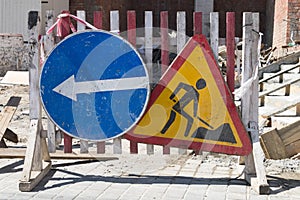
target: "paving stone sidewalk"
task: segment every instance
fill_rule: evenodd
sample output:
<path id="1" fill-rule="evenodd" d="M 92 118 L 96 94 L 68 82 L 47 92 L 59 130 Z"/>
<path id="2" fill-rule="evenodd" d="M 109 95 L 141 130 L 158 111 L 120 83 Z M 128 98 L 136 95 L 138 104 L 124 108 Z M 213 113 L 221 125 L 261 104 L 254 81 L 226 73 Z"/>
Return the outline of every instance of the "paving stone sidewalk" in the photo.
<path id="1" fill-rule="evenodd" d="M 285 174 L 287 178 L 283 178 L 274 174 L 268 176 L 269 183 L 271 187 L 271 195 L 259 195 L 247 184 L 243 178 L 243 166 L 237 164 L 237 157 L 231 156 L 218 157 L 198 155 L 199 156 L 185 155 L 120 155 L 119 159 L 107 161 L 54 160 L 52 169 L 46 178 L 31 192 L 20 192 L 18 188 L 18 183 L 21 176 L 23 164 L 23 160 L 17 159 L 0 159 L 0 199 L 83 199 L 132 200 L 136 199 L 149 200 L 157 199 L 172 200 L 182 199 L 225 200 L 300 200 L 300 173 Z"/>

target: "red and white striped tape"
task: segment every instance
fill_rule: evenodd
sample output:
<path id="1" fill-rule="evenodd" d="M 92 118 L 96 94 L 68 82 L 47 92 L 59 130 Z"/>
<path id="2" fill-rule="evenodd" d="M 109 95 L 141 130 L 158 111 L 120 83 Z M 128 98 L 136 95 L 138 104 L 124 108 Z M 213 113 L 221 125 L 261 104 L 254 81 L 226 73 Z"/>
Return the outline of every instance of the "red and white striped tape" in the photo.
<path id="1" fill-rule="evenodd" d="M 59 36 L 63 35 L 61 33 L 61 27 L 57 25 L 59 25 L 63 22 L 63 18 L 70 17 L 81 23 L 87 27 L 92 29 L 94 30 L 98 30 L 98 29 L 86 21 L 79 18 L 78 17 L 68 13 L 63 13 L 58 15 L 57 20 L 48 30 L 46 33 L 47 34 L 48 34 L 52 33 L 55 27 L 57 26 L 57 35 Z M 69 24 L 72 31 L 72 32 L 76 32 L 76 30 L 73 24 L 71 23 Z"/>

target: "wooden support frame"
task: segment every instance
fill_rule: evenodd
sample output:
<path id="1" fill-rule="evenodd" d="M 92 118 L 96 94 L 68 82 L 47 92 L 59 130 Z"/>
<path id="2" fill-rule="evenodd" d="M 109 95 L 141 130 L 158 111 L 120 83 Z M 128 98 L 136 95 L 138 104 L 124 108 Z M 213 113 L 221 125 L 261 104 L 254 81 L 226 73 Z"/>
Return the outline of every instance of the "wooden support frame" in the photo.
<path id="1" fill-rule="evenodd" d="M 28 17 L 28 24 L 30 36 L 29 43 L 32 47 L 33 55 L 32 62 L 29 70 L 30 84 L 30 130 L 29 128 L 30 136 L 29 141 L 27 147 L 22 176 L 19 183 L 19 187 L 20 191 L 31 191 L 42 179 L 49 171 L 51 167 L 51 161 L 46 142 L 46 139 L 41 137 L 42 130 L 41 113 L 41 105 L 39 102 L 39 97 L 38 80 L 40 68 L 39 63 L 40 56 L 39 51 L 39 44 L 38 40 L 40 24 L 40 17 L 38 11 L 30 11 Z"/>
<path id="2" fill-rule="evenodd" d="M 250 135 L 252 139 L 253 151 L 252 153 L 245 157 L 245 177 L 246 181 L 250 183 L 254 190 L 255 190 L 260 194 L 269 194 L 269 186 L 267 182 L 265 168 L 263 164 L 264 155 L 259 141 L 258 117 L 258 76 L 254 73 L 258 73 L 258 59 L 259 61 L 258 52 L 259 45 L 258 43 L 260 35 L 259 34 L 259 14 L 255 13 L 245 12 L 243 15 L 243 50 L 242 54 L 243 60 L 243 70 L 242 83 L 244 83 L 253 77 L 257 77 L 256 79 L 253 79 L 251 84 L 249 88 L 244 88 L 244 90 L 248 90 L 242 97 L 241 101 L 242 111 L 242 119 L 245 126 L 248 127 Z"/>

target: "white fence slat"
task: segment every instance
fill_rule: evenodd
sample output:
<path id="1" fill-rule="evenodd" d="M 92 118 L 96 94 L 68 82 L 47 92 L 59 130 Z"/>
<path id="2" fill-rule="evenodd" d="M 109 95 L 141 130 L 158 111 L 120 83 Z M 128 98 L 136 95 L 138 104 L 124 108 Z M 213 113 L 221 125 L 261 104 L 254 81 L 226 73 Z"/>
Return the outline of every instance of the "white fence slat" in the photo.
<path id="1" fill-rule="evenodd" d="M 183 11 L 179 12 L 177 12 L 177 53 L 178 53 L 182 50 L 185 45 L 186 41 L 186 13 Z"/>
<path id="2" fill-rule="evenodd" d="M 55 126 L 51 120 L 49 119 L 47 119 L 47 129 L 48 145 L 48 149 L 49 153 L 55 153 L 56 151 L 56 141 Z"/>
<path id="3" fill-rule="evenodd" d="M 88 153 L 88 141 L 84 140 L 80 140 L 80 153 Z M 78 10 L 77 13 L 77 17 L 83 20 L 85 20 L 86 16 L 85 11 L 81 10 Z M 86 26 L 81 23 L 77 22 L 77 31 L 80 31 L 85 30 Z"/>
<path id="4" fill-rule="evenodd" d="M 119 11 L 117 10 L 113 10 L 115 11 L 110 11 L 110 31 L 114 33 L 118 33 L 120 32 L 119 29 Z"/>
<path id="5" fill-rule="evenodd" d="M 218 54 L 219 36 L 219 13 L 217 12 L 211 12 L 210 15 L 210 44 L 213 52 L 216 59 L 218 58 Z"/>
<path id="6" fill-rule="evenodd" d="M 114 11 L 110 11 L 110 30 L 114 33 L 119 33 L 119 11 L 115 10 Z M 120 137 L 113 139 L 113 153 L 116 154 L 121 154 L 122 152 L 122 142 L 121 137 Z"/>
<path id="7" fill-rule="evenodd" d="M 83 20 L 86 20 L 86 14 L 84 10 L 77 10 L 77 17 Z M 77 22 L 77 31 L 81 31 L 86 29 L 85 25 L 79 22 Z"/>
<path id="8" fill-rule="evenodd" d="M 152 11 L 145 11 L 145 51 L 146 67 L 147 67 L 151 85 L 153 82 L 153 68 L 152 70 L 153 65 L 152 61 L 153 53 L 152 51 L 153 47 L 153 15 Z M 153 154 L 154 152 L 154 147 L 153 145 L 147 144 L 147 154 Z"/>
<path id="9" fill-rule="evenodd" d="M 183 11 L 179 11 L 181 12 L 177 12 L 177 54 L 179 54 L 181 52 L 185 45 L 186 41 L 186 13 Z M 178 154 L 182 155 L 187 154 L 187 149 L 185 148 L 178 148 Z"/>

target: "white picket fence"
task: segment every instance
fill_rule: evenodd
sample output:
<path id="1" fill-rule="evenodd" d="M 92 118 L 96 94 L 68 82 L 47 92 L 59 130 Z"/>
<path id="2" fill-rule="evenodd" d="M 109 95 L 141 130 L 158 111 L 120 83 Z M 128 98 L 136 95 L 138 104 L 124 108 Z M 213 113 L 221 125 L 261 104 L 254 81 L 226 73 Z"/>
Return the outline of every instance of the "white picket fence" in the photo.
<path id="1" fill-rule="evenodd" d="M 152 62 L 153 54 L 153 47 L 160 45 L 162 41 L 161 37 L 153 37 L 153 30 L 159 29 L 159 27 L 153 28 L 153 11 L 145 11 L 145 18 L 144 37 L 140 36 L 136 37 L 136 46 L 144 46 L 145 51 L 144 60 L 149 73 L 150 82 L 157 82 L 161 74 L 155 74 L 153 68 L 153 64 L 157 64 Z M 188 38 L 186 34 L 186 14 L 183 10 L 177 13 L 177 31 L 174 31 L 174 34 L 168 38 L 168 49 L 175 49 L 175 53 L 179 53 L 183 48 Z M 218 25 L 219 21 L 219 13 L 214 12 L 210 14 L 210 44 L 216 58 L 218 57 L 219 35 L 219 29 Z M 60 144 L 62 140 L 61 131 L 57 130 L 54 124 L 48 119 L 47 133 L 48 141 L 48 148 L 50 153 L 55 153 L 57 144 Z M 124 150 L 123 144 L 124 140 L 121 137 L 113 139 L 113 147 L 112 149 L 105 144 L 111 144 L 111 141 L 106 142 L 98 142 L 95 146 L 98 148 L 97 153 L 106 153 L 121 154 Z M 118 33 L 120 29 L 119 19 L 120 19 L 119 11 L 115 10 L 110 12 L 110 32 Z M 44 36 L 44 46 L 45 54 L 49 53 L 49 52 L 54 45 L 53 35 Z M 96 143 L 80 140 L 80 153 L 89 153 L 89 147 Z M 46 11 L 47 23 L 46 30 L 54 23 L 53 11 Z M 154 154 L 154 145 L 146 144 L 146 150 L 147 154 Z M 81 10 L 77 10 L 77 17 L 84 20 L 86 17 L 85 11 Z M 77 31 L 85 30 L 87 28 L 82 24 L 77 22 Z M 187 154 L 187 149 L 178 149 L 179 154 Z M 127 34 L 120 33 L 120 35 L 126 38 Z M 193 26 L 201 26 L 201 23 Z M 78 141 L 73 139 L 73 143 Z M 155 148 L 161 148 L 160 146 Z"/>

